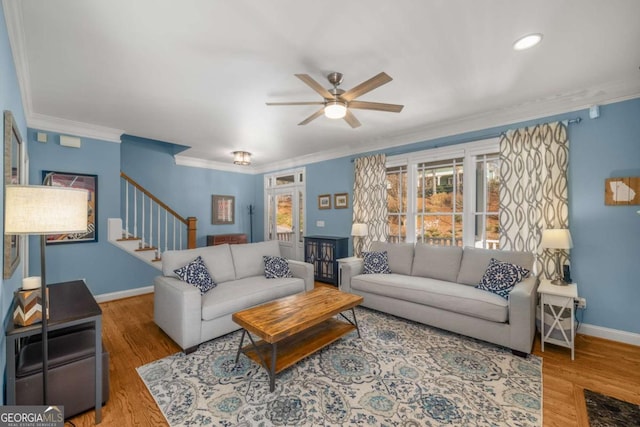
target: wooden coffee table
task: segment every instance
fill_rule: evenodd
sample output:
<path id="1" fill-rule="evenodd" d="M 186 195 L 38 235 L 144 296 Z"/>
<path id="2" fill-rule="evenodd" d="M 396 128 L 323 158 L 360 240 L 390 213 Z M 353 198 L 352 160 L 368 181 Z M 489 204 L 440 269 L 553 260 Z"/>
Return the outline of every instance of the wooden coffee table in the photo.
<path id="1" fill-rule="evenodd" d="M 243 331 L 235 361 L 237 363 L 241 352 L 267 369 L 270 379 L 270 392 L 274 391 L 276 374 L 291 366 L 300 360 L 328 345 L 355 329 L 360 337 L 354 308 L 364 300 L 361 296 L 347 293 L 328 287 L 320 287 L 307 292 L 297 294 L 279 299 L 232 314 L 233 321 L 242 327 Z M 251 344 L 243 347 L 245 335 L 249 337 Z M 342 312 L 351 310 L 353 319 L 349 319 Z M 347 321 L 346 322 L 333 317 L 338 314 Z M 251 334 L 258 336 L 261 340 L 255 342 Z"/>

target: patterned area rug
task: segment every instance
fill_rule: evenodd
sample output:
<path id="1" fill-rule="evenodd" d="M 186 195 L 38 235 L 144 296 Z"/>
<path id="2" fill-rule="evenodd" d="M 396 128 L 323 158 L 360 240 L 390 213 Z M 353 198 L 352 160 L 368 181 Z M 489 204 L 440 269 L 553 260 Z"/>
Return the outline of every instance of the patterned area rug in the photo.
<path id="1" fill-rule="evenodd" d="M 640 406 L 608 396 L 585 389 L 584 393 L 587 409 L 590 427 L 617 427 L 622 426 L 627 427 L 640 426 Z"/>
<path id="2" fill-rule="evenodd" d="M 143 366 L 137 370 L 171 426 L 202 425 L 243 426 L 317 426 L 342 425 L 429 426 L 454 425 L 493 426 L 540 426 L 542 417 L 541 359 L 531 355 L 525 359 L 512 355 L 509 350 L 364 308 L 356 308 L 362 339 L 358 339 L 355 331 L 278 375 L 274 392 L 269 394 L 269 378 L 265 370 L 243 355 L 236 367 L 234 361 L 240 337 L 239 331 L 205 343 L 195 352 L 187 356 L 179 353 Z"/>

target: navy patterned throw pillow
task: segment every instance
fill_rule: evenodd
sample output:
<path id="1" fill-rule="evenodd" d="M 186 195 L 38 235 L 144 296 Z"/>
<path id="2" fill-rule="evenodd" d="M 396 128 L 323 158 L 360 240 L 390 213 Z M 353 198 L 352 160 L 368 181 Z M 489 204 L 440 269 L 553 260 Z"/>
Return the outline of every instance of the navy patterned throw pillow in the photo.
<path id="1" fill-rule="evenodd" d="M 264 270 L 266 279 L 281 278 L 286 278 L 293 277 L 289 267 L 288 261 L 282 257 L 272 256 L 263 256 L 265 266 Z"/>
<path id="2" fill-rule="evenodd" d="M 485 272 L 481 281 L 476 288 L 494 293 L 506 299 L 514 286 L 528 276 L 529 270 L 514 264 L 497 260 L 492 258 Z"/>
<path id="3" fill-rule="evenodd" d="M 180 279 L 200 289 L 201 294 L 203 294 L 217 286 L 216 284 L 209 274 L 208 270 L 201 257 L 199 255 L 197 258 L 186 265 L 173 271 L 180 277 Z"/>
<path id="4" fill-rule="evenodd" d="M 364 266 L 363 274 L 390 274 L 391 272 L 388 263 L 388 255 L 386 251 L 381 252 L 363 252 Z"/>

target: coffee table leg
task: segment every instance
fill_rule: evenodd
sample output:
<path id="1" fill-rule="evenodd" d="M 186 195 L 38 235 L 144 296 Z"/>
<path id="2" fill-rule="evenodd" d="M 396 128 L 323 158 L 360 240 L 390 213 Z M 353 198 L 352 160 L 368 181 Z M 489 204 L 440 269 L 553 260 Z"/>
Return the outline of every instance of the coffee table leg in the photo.
<path id="1" fill-rule="evenodd" d="M 359 338 L 361 338 L 361 336 L 359 328 L 357 321 L 357 320 L 354 308 L 351 309 L 351 310 L 354 322 L 358 335 Z"/>
<path id="2" fill-rule="evenodd" d="M 361 336 L 359 328 L 356 317 L 354 308 L 351 309 L 353 320 L 349 319 L 348 317 L 343 314 L 345 313 L 339 313 L 339 315 L 354 326 L 355 326 L 358 334 L 358 337 L 361 338 Z"/>
<path id="3" fill-rule="evenodd" d="M 277 344 L 273 342 L 272 346 L 271 365 L 271 366 L 269 374 L 270 374 L 270 392 L 273 392 L 275 387 L 276 366 Z"/>
<path id="4" fill-rule="evenodd" d="M 235 360 L 235 364 L 237 365 L 241 351 L 246 331 L 244 328 L 243 330 L 240 342 Z"/>

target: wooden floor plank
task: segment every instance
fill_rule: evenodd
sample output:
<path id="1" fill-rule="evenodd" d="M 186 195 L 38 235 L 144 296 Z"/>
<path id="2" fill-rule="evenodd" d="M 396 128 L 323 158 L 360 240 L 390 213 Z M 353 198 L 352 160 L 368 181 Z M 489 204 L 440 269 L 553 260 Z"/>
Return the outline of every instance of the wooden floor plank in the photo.
<path id="1" fill-rule="evenodd" d="M 586 408 L 582 390 L 586 388 L 640 405 L 640 347 L 628 345 L 579 334 L 576 339 L 575 361 L 571 361 L 570 352 L 567 348 L 545 344 L 545 353 L 541 352 L 539 338 L 535 341 L 533 353 L 543 358 L 543 412 L 544 426 L 586 426 Z M 146 427 L 166 425 L 165 419 L 135 369 L 140 366 L 180 351 L 179 347 L 153 323 L 153 294 L 147 294 L 126 299 L 99 304 L 103 310 L 103 333 L 105 345 L 110 353 L 110 399 L 103 409 L 103 421 L 101 425 L 106 427 L 137 426 Z M 71 419 L 76 426 L 94 426 L 94 411 L 89 411 Z"/>

